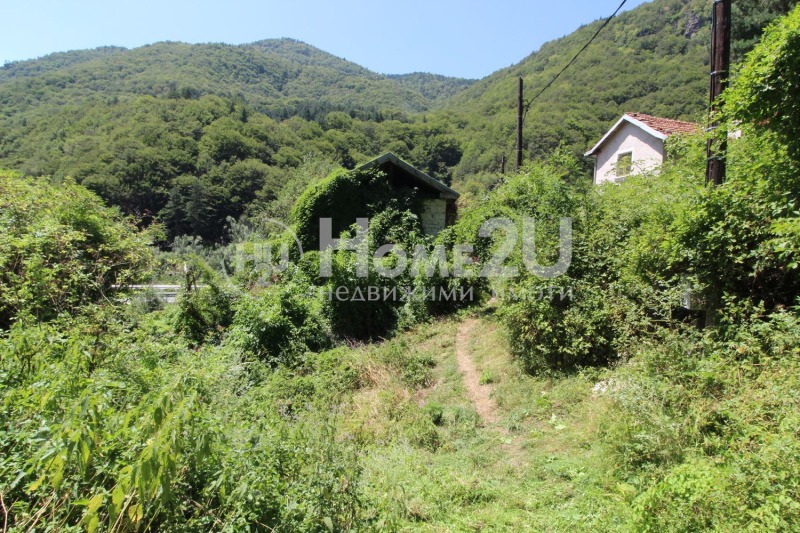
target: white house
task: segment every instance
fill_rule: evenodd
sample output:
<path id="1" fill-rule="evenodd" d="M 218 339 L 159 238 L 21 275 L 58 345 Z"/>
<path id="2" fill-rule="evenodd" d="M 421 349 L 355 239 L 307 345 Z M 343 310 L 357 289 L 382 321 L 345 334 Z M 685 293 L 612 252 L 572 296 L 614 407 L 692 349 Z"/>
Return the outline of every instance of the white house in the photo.
<path id="1" fill-rule="evenodd" d="M 665 155 L 664 142 L 670 136 L 676 134 L 686 134 L 700 132 L 700 126 L 694 123 L 663 118 L 637 113 L 626 113 L 615 124 L 586 155 L 595 157 L 594 183 L 598 184 L 609 181 L 618 182 L 623 181 L 627 176 L 656 168 L 663 163 Z"/>

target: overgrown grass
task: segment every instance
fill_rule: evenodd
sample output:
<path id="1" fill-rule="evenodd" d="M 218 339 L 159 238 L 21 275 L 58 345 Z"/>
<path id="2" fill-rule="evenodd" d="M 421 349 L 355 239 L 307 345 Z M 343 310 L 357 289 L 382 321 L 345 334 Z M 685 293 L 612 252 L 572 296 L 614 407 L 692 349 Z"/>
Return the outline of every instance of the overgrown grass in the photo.
<path id="1" fill-rule="evenodd" d="M 512 357 L 498 325 L 490 318 L 483 318 L 468 348 L 480 369 L 494 374 L 494 396 L 500 406 L 501 425 L 484 427 L 467 397 L 455 360 L 454 340 L 460 322 L 449 319 L 420 327 L 399 340 L 363 351 L 375 384 L 356 392 L 354 417 L 375 436 L 366 449 L 362 487 L 372 509 L 385 525 L 405 530 L 567 530 L 606 530 L 618 528 L 627 516 L 627 508 L 605 460 L 605 447 L 599 439 L 599 424 L 610 402 L 592 394 L 596 376 L 583 374 L 553 378 L 539 378 L 528 375 Z M 414 386 L 403 380 L 403 373 L 376 362 L 395 350 L 398 342 L 408 345 L 410 357 L 435 354 L 428 381 Z M 421 428 L 436 437 L 419 440 Z"/>
<path id="2" fill-rule="evenodd" d="M 702 335 L 677 332 L 667 333 L 658 341 L 642 346 L 630 364 L 619 369 L 607 394 L 615 400 L 604 430 L 604 437 L 611 445 L 610 456 L 618 467 L 617 475 L 631 485 L 629 501 L 634 509 L 633 525 L 636 530 L 656 531 L 719 530 L 794 530 L 800 522 L 800 448 L 798 438 L 798 409 L 800 405 L 800 326 L 795 312 L 780 312 L 771 316 L 757 316 L 741 324 L 731 338 L 714 331 Z"/>

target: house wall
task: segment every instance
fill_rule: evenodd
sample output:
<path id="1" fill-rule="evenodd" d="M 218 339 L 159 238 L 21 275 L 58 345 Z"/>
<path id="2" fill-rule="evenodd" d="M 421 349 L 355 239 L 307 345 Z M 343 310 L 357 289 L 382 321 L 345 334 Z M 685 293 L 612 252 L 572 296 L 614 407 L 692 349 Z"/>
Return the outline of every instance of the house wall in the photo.
<path id="1" fill-rule="evenodd" d="M 630 123 L 624 122 L 616 132 L 606 140 L 596 157 L 595 178 L 595 183 L 599 184 L 608 181 L 617 181 L 616 172 L 617 155 L 621 153 L 632 152 L 633 164 L 632 175 L 647 170 L 651 170 L 661 165 L 664 159 L 664 142 Z"/>
<path id="2" fill-rule="evenodd" d="M 424 232 L 427 234 L 435 236 L 446 227 L 446 217 L 447 203 L 446 199 L 432 198 L 423 200 L 423 209 L 421 215 L 421 222 Z"/>

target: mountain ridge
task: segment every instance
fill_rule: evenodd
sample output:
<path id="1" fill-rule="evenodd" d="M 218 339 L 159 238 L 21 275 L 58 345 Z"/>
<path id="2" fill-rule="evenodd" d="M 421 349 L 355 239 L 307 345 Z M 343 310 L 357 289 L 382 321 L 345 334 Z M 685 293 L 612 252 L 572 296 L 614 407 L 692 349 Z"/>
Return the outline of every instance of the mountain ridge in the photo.
<path id="1" fill-rule="evenodd" d="M 472 81 L 431 74 L 429 80 L 436 80 L 439 90 L 421 92 L 418 84 L 407 81 L 420 77 L 416 74 L 382 75 L 298 40 L 283 38 L 262 40 L 239 45 L 220 43 L 191 44 L 175 41 L 163 41 L 134 48 L 106 47 L 49 54 L 41 58 L 8 63 L 0 68 L 0 100 L 3 92 L 28 93 L 49 85 L 64 89 L 68 87 L 112 96 L 127 93 L 161 96 L 176 92 L 194 97 L 209 94 L 244 99 L 257 110 L 282 118 L 280 111 L 282 100 L 293 99 L 340 108 L 371 109 L 387 108 L 403 112 L 421 112 L 430 110 L 440 99 L 439 91 L 451 96 Z M 80 102 L 82 95 L 73 90 L 71 103 Z"/>

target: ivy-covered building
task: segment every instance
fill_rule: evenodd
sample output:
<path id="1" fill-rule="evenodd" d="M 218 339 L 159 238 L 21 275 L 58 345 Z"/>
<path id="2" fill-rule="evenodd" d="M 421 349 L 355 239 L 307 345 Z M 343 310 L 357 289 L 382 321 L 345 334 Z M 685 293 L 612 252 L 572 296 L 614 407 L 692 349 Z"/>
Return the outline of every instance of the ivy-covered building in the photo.
<path id="1" fill-rule="evenodd" d="M 378 168 L 386 175 L 390 185 L 394 188 L 415 188 L 422 198 L 422 208 L 419 214 L 422 226 L 426 234 L 435 236 L 455 220 L 455 203 L 459 196 L 457 192 L 438 180 L 413 167 L 391 152 L 388 152 L 360 166 L 357 170 L 367 170 Z"/>
<path id="2" fill-rule="evenodd" d="M 416 231 L 435 236 L 455 221 L 458 193 L 443 183 L 415 168 L 392 153 L 388 152 L 352 170 L 339 169 L 320 181 L 311 184 L 298 199 L 293 208 L 291 218 L 297 236 L 304 250 L 322 250 L 324 238 L 337 239 L 361 219 L 371 220 L 377 217 L 400 216 L 404 213 L 414 215 Z M 323 221 L 329 225 L 323 228 Z"/>

